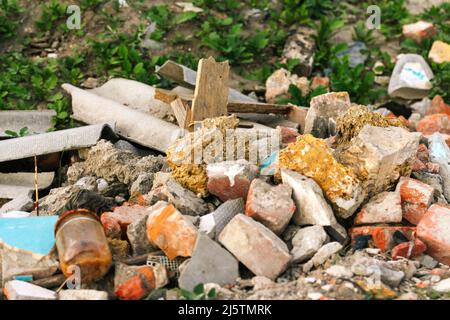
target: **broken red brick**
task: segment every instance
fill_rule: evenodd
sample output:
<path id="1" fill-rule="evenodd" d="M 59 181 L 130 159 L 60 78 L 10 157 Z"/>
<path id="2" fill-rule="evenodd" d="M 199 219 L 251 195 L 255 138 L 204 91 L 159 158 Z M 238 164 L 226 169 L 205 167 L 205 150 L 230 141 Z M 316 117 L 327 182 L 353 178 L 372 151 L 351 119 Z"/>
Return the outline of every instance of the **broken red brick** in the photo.
<path id="1" fill-rule="evenodd" d="M 156 287 L 155 280 L 155 276 L 152 267 L 144 266 L 140 267 L 135 271 L 137 274 L 128 279 L 124 282 L 118 285 L 115 291 L 116 296 L 120 299 L 125 300 L 139 300 L 143 298 L 149 294 Z"/>
<path id="2" fill-rule="evenodd" d="M 378 248 L 384 252 L 390 250 L 395 246 L 394 235 L 395 231 L 399 231 L 404 234 L 407 239 L 412 239 L 413 233 L 416 229 L 415 227 L 393 226 L 366 226 L 362 227 L 355 227 L 350 230 L 352 241 L 352 245 L 355 246 L 355 240 L 358 236 L 365 235 L 370 235 L 372 238 L 373 245 Z"/>
<path id="3" fill-rule="evenodd" d="M 383 192 L 371 198 L 367 204 L 362 207 L 361 211 L 357 215 L 354 221 L 355 225 L 368 224 L 391 223 L 400 223 L 402 220 L 402 213 L 401 200 L 400 196 L 398 192 Z"/>
<path id="4" fill-rule="evenodd" d="M 399 244 L 392 249 L 392 251 L 391 255 L 394 260 L 398 259 L 399 257 L 412 258 L 422 255 L 426 250 L 427 248 L 426 246 L 420 239 L 416 238 L 411 244 L 411 241 L 410 241 L 402 243 Z"/>
<path id="5" fill-rule="evenodd" d="M 116 207 L 112 212 L 106 212 L 101 215 L 101 220 L 105 233 L 108 237 L 115 238 L 122 238 L 122 236 L 125 236 L 127 229 L 130 224 L 148 214 L 148 208 L 140 205 L 131 205 L 127 204 L 120 207 Z"/>
<path id="6" fill-rule="evenodd" d="M 427 253 L 439 262 L 450 265 L 450 206 L 446 206 L 439 204 L 433 204 L 424 215 L 417 227 L 417 235 L 427 246 Z"/>
<path id="7" fill-rule="evenodd" d="M 426 115 L 439 114 L 445 114 L 450 115 L 450 106 L 445 103 L 443 99 L 440 95 L 436 95 L 432 100 L 430 105 L 427 109 L 426 111 Z"/>
<path id="8" fill-rule="evenodd" d="M 168 258 L 172 260 L 178 256 L 189 257 L 192 255 L 198 232 L 194 225 L 171 204 L 169 204 L 163 201 L 160 201 L 151 207 L 151 212 L 148 217 L 147 224 L 147 236 L 150 242 L 161 249 L 166 254 Z"/>
<path id="9" fill-rule="evenodd" d="M 272 186 L 261 179 L 254 179 L 250 186 L 246 204 L 246 215 L 251 217 L 263 224 L 275 233 L 278 234 L 282 233 L 291 219 L 295 211 L 296 207 L 292 198 L 292 190 L 290 186 L 283 184 Z"/>
<path id="10" fill-rule="evenodd" d="M 397 190 L 399 190 L 402 203 L 403 217 L 412 224 L 417 225 L 427 210 L 433 200 L 434 188 L 420 181 L 410 178 L 402 177 L 399 182 L 397 186 Z"/>
<path id="11" fill-rule="evenodd" d="M 433 24 L 429 22 L 423 21 L 418 21 L 418 22 L 410 24 L 404 25 L 403 28 L 403 35 L 407 38 L 411 39 L 417 42 L 417 43 L 421 43 L 424 39 L 428 39 L 434 36 L 436 32 L 436 30 Z"/>
<path id="12" fill-rule="evenodd" d="M 426 116 L 417 123 L 416 130 L 426 135 L 430 135 L 436 132 L 439 132 L 445 134 L 450 134 L 450 115 L 443 113 L 437 113 L 439 114 L 434 114 Z"/>

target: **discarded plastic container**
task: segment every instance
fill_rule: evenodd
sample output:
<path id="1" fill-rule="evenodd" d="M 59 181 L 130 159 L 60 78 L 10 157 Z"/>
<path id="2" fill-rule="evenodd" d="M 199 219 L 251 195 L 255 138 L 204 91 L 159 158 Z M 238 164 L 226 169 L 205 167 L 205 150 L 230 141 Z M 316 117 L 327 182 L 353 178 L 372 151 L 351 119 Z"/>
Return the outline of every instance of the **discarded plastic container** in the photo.
<path id="1" fill-rule="evenodd" d="M 96 214 L 85 209 L 70 210 L 61 215 L 55 226 L 56 249 L 57 247 L 60 263 L 60 267 L 64 275 L 68 277 L 77 272 L 75 266 L 79 267 L 81 283 L 89 283 L 97 280 L 103 277 L 108 271 L 112 262 L 112 255 L 102 226 L 99 219 Z"/>

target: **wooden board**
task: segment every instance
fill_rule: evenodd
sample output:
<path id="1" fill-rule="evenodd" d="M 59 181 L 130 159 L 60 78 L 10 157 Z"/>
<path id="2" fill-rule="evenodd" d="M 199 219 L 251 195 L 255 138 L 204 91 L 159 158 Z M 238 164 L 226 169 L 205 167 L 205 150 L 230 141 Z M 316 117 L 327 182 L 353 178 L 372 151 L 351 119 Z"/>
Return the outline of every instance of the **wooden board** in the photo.
<path id="1" fill-rule="evenodd" d="M 229 64 L 228 61 L 222 62 L 221 63 L 217 62 L 211 56 L 207 59 L 201 59 L 199 63 L 192 107 L 192 113 L 191 122 L 227 115 L 228 91 Z"/>
<path id="2" fill-rule="evenodd" d="M 170 104 L 178 124 L 181 128 L 188 129 L 190 123 L 190 119 L 191 115 L 189 103 L 188 102 L 181 99 L 182 98 L 178 98 L 173 101 Z"/>

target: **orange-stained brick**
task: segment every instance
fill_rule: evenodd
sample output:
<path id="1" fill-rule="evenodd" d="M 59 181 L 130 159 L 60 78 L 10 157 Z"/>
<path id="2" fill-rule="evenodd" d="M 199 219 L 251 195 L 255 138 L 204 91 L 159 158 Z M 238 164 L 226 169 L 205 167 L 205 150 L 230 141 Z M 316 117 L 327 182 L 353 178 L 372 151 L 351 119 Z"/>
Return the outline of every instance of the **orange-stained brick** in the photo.
<path id="1" fill-rule="evenodd" d="M 412 224 L 417 225 L 427 210 L 433 200 L 434 188 L 420 181 L 415 179 L 402 177 L 399 182 L 397 186 L 397 190 L 399 190 L 401 199 L 403 213 L 403 217 Z"/>
<path id="2" fill-rule="evenodd" d="M 106 212 L 101 215 L 101 221 L 104 229 L 107 236 L 115 238 L 126 234 L 127 229 L 130 224 L 148 214 L 148 208 L 140 205 L 134 205 L 126 204 L 122 206 L 114 208 L 113 212 Z"/>
<path id="3" fill-rule="evenodd" d="M 178 256 L 189 257 L 192 255 L 198 232 L 194 225 L 177 210 L 174 206 L 163 201 L 160 201 L 152 207 L 147 222 L 147 236 L 150 242 L 158 247 L 172 260 Z"/>
<path id="4" fill-rule="evenodd" d="M 117 297 L 123 300 L 139 300 L 143 298 L 149 294 L 151 290 L 155 289 L 155 276 L 152 268 L 145 266 L 137 269 L 136 271 L 136 275 L 128 279 L 123 283 L 117 286 L 116 293 L 115 291 Z"/>
<path id="5" fill-rule="evenodd" d="M 397 259 L 401 257 L 409 258 L 413 258 L 419 256 L 425 252 L 427 248 L 426 246 L 420 239 L 416 238 L 412 243 L 410 241 L 402 243 L 399 244 L 392 249 L 392 254 L 391 252 L 392 259 L 396 260 Z"/>
<path id="6" fill-rule="evenodd" d="M 439 132 L 445 134 L 450 134 L 450 115 L 442 113 L 437 113 L 439 114 L 434 114 L 426 116 L 417 123 L 416 130 L 426 135 L 431 135 L 436 132 Z"/>
<path id="7" fill-rule="evenodd" d="M 415 227 L 393 226 L 364 226 L 362 227 L 355 227 L 350 230 L 352 241 L 352 245 L 354 245 L 356 237 L 362 235 L 371 235 L 374 246 L 378 248 L 384 252 L 390 250 L 395 246 L 395 242 L 393 236 L 396 231 L 402 232 L 408 239 L 412 239 L 413 232 L 417 229 Z"/>
<path id="8" fill-rule="evenodd" d="M 445 114 L 450 115 L 450 105 L 446 104 L 443 99 L 440 95 L 436 95 L 432 100 L 430 105 L 427 109 L 426 111 L 426 115 L 439 114 Z"/>
<path id="9" fill-rule="evenodd" d="M 439 262 L 450 265 L 450 206 L 446 206 L 438 204 L 433 204 L 424 215 L 417 227 L 417 235 L 427 246 L 427 253 Z"/>

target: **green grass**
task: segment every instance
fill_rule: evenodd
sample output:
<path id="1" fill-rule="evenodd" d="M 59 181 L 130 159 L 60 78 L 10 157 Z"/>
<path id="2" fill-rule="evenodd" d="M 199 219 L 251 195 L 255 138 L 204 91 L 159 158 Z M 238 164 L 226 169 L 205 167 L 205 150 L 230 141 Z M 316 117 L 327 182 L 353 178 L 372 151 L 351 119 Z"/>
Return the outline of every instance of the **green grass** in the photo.
<path id="1" fill-rule="evenodd" d="M 18 20 L 18 16 L 23 10 L 19 5 L 17 0 L 1 0 L 0 5 L 0 40 L 9 39 L 13 37 L 17 28 L 19 22 Z"/>

